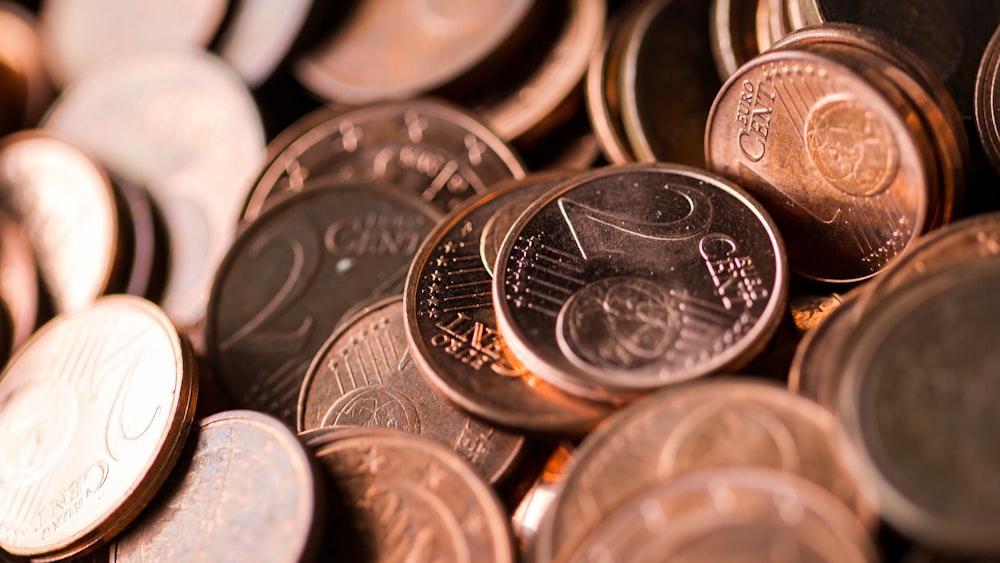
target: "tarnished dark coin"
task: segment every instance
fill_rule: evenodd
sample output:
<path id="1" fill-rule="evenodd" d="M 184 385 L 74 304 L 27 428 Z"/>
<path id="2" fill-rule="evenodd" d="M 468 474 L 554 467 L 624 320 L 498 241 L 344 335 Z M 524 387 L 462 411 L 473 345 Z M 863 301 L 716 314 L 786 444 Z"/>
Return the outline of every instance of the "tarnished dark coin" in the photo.
<path id="1" fill-rule="evenodd" d="M 791 268 L 806 277 L 827 281 L 854 281 L 869 278 L 883 269 L 922 232 L 938 201 L 937 166 L 924 126 L 908 117 L 917 113 L 910 102 L 885 77 L 872 72 L 864 75 L 832 58 L 800 50 L 779 50 L 761 55 L 740 69 L 723 87 L 713 105 L 705 137 L 706 158 L 711 169 L 743 185 L 773 216 L 787 242 Z"/>
<path id="2" fill-rule="evenodd" d="M 38 321 L 39 305 L 39 295 L 38 278 L 34 254 L 29 241 L 18 221 L 6 213 L 0 211 L 0 297 L 7 309 L 11 325 L 11 345 L 14 350 L 27 340 L 34 330 Z"/>
<path id="3" fill-rule="evenodd" d="M 57 313 L 82 310 L 104 293 L 121 291 L 123 272 L 129 259 L 119 243 L 119 216 L 113 188 L 103 168 L 75 146 L 59 137 L 43 131 L 25 131 L 0 139 L 0 203 L 17 216 L 32 244 L 42 280 Z"/>
<path id="4" fill-rule="evenodd" d="M 307 443 L 327 476 L 329 525 L 325 529 L 321 560 L 390 562 L 394 560 L 512 563 L 514 556 L 508 523 L 498 499 L 466 462 L 437 442 L 412 434 L 365 428 L 311 434 Z"/>
<path id="5" fill-rule="evenodd" d="M 1000 261 L 989 260 L 958 265 L 910 280 L 871 305 L 844 349 L 838 411 L 857 467 L 858 479 L 887 523 L 924 545 L 960 553 L 1000 554 L 1000 485 L 995 477 L 1000 473 L 1000 457 L 994 443 L 1000 424 L 995 398 L 1000 394 L 1000 380 L 997 376 L 1000 354 L 992 328 L 1000 311 L 1000 297 L 995 290 L 1000 280 Z"/>
<path id="6" fill-rule="evenodd" d="M 785 304 L 788 285 L 783 243 L 767 214 L 739 188 L 708 173 L 677 165 L 650 164 L 607 167 L 580 176 L 533 204 L 513 226 L 500 251 L 493 286 L 498 328 L 514 355 L 529 370 L 560 388 L 592 398 L 607 400 L 743 365 L 766 344 L 778 325 Z"/>
<path id="7" fill-rule="evenodd" d="M 193 417 L 197 383 L 192 356 L 163 312 L 149 302 L 134 296 L 104 297 L 88 308 L 55 318 L 39 330 L 12 359 L 0 378 L 0 487 L 0 547 L 14 554 L 53 561 L 92 549 L 120 532 L 140 513 L 160 487 L 179 456 Z"/>
<path id="8" fill-rule="evenodd" d="M 226 13 L 228 0 L 212 0 L 195 2 L 171 1 L 142 4 L 125 0 L 48 0 L 41 3 L 40 22 L 49 72 L 59 86 L 64 87 L 114 59 L 147 49 L 181 46 L 204 47 L 213 38 Z"/>
<path id="9" fill-rule="evenodd" d="M 471 464 L 489 483 L 497 483 L 509 474 L 524 452 L 524 438 L 464 414 L 436 393 L 421 376 L 407 347 L 402 297 L 398 295 L 373 305 L 355 316 L 334 332 L 316 355 L 302 384 L 298 407 L 298 427 L 300 431 L 329 426 L 354 426 L 391 428 L 430 437 L 448 445 Z"/>
<path id="10" fill-rule="evenodd" d="M 430 99 L 403 102 L 381 104 L 337 113 L 304 132 L 276 156 L 264 169 L 246 202 L 242 215 L 244 220 L 253 221 L 274 198 L 305 189 L 309 183 L 319 178 L 365 182 L 378 180 L 390 183 L 398 189 L 415 195 L 443 210 L 448 210 L 499 181 L 523 177 L 525 172 L 519 158 L 487 127 L 463 111 Z"/>
<path id="11" fill-rule="evenodd" d="M 142 516 L 112 545 L 110 561 L 119 562 L 210 560 L 240 562 L 252 560 L 295 563 L 311 559 L 319 538 L 313 532 L 321 527 L 325 499 L 320 498 L 310 454 L 292 431 L 275 418 L 253 411 L 227 411 L 204 418 L 192 433 L 186 454 Z"/>
<path id="12" fill-rule="evenodd" d="M 639 161 L 673 162 L 704 168 L 705 156 L 701 146 L 711 102 L 721 85 L 715 69 L 706 31 L 709 27 L 709 10 L 704 0 L 659 0 L 646 3 L 631 27 L 626 28 L 628 39 L 622 57 L 619 83 L 622 123 L 631 151 Z"/>
<path id="13" fill-rule="evenodd" d="M 1000 172 L 1000 114 L 1000 68 L 1000 25 L 983 53 L 976 79 L 976 86 L 974 92 L 974 114 L 977 131 L 985 153 L 994 170 Z"/>
<path id="14" fill-rule="evenodd" d="M 231 11 L 223 28 L 213 43 L 213 50 L 233 67 L 250 87 L 254 88 L 265 82 L 286 57 L 304 25 L 314 5 L 314 0 L 237 0 L 232 2 Z"/>
<path id="15" fill-rule="evenodd" d="M 0 136 L 35 125 L 50 102 L 53 94 L 43 60 L 43 48 L 34 15 L 23 7 L 13 2 L 3 1 L 0 5 L 0 103 L 3 108 L 0 112 Z"/>
<path id="16" fill-rule="evenodd" d="M 711 24 L 709 28 L 712 52 L 719 77 L 724 81 L 740 67 L 759 53 L 756 36 L 755 19 L 757 0 L 712 0 L 710 12 Z"/>
<path id="17" fill-rule="evenodd" d="M 339 185 L 326 183 L 283 202 L 246 228 L 235 242 L 218 270 L 212 291 L 206 325 L 206 342 L 209 361 L 225 395 L 233 404 L 273 414 L 290 426 L 295 427 L 296 400 L 309 364 L 347 310 L 364 299 L 400 293 L 414 252 L 439 217 L 433 209 L 393 189 L 381 189 L 373 185 Z"/>
<path id="18" fill-rule="evenodd" d="M 416 365 L 433 388 L 464 410 L 508 427 L 536 431 L 572 433 L 586 431 L 611 412 L 608 406 L 581 400 L 541 381 L 511 360 L 510 353 L 498 331 L 492 302 L 491 277 L 483 265 L 481 245 L 485 226 L 511 203 L 523 202 L 522 208 L 571 175 L 564 173 L 548 173 L 510 182 L 467 204 L 443 220 L 425 240 L 417 253 L 407 279 L 404 305 L 406 320 L 406 339 Z"/>
<path id="19" fill-rule="evenodd" d="M 209 54 L 192 50 L 153 50 L 118 59 L 86 77 L 63 94 L 46 118 L 45 127 L 59 132 L 97 156 L 110 170 L 149 190 L 163 214 L 169 234 L 172 261 L 161 304 L 173 321 L 188 326 L 203 318 L 213 271 L 231 242 L 236 221 L 247 188 L 262 159 L 264 142 L 261 122 L 252 98 L 244 85 L 228 66 Z"/>
<path id="20" fill-rule="evenodd" d="M 570 555 L 557 561 L 626 561 L 640 563 L 671 561 L 695 563 L 711 561 L 748 562 L 874 563 L 879 561 L 878 553 L 856 517 L 827 492 L 807 481 L 776 472 L 749 468 L 731 468 L 692 474 L 644 491 L 616 510 Z"/>
<path id="21" fill-rule="evenodd" d="M 332 101 L 351 104 L 412 98 L 452 81 L 488 57 L 517 29 L 532 7 L 531 0 L 489 0 L 470 4 L 459 2 L 440 3 L 427 0 L 412 2 L 402 7 L 393 0 L 361 0 L 346 20 L 324 43 L 295 62 L 294 71 L 297 78 L 313 92 Z"/>
<path id="22" fill-rule="evenodd" d="M 771 468 L 806 478 L 824 488 L 860 512 L 865 513 L 852 480 L 839 461 L 834 442 L 835 421 L 830 413 L 782 388 L 759 381 L 730 379 L 708 381 L 663 391 L 619 413 L 586 438 L 574 455 L 575 460 L 536 540 L 538 561 L 548 561 L 569 555 L 618 506 L 647 487 L 698 471 L 729 466 L 750 466 Z"/>

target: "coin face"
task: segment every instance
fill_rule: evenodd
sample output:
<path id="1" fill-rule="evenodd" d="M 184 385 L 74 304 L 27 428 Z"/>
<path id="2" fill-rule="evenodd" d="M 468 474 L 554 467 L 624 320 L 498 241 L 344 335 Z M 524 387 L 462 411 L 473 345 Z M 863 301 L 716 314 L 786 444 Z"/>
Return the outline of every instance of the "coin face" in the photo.
<path id="1" fill-rule="evenodd" d="M 403 7 L 393 0 L 365 0 L 359 4 L 344 23 L 324 43 L 297 61 L 294 67 L 295 76 L 313 92 L 330 100 L 350 104 L 363 104 L 382 100 L 412 98 L 453 80 L 485 58 L 516 30 L 533 4 L 528 0 L 488 0 L 472 4 L 423 0 L 408 1 Z"/>
<path id="2" fill-rule="evenodd" d="M 1000 471 L 1000 459 L 994 450 L 982 447 L 994 438 L 1000 420 L 992 403 L 1000 388 L 995 368 L 1000 356 L 988 329 L 994 323 L 1000 304 L 995 288 L 1000 279 L 1000 261 L 990 260 L 956 266 L 914 279 L 873 304 L 846 347 L 838 404 L 847 439 L 856 457 L 859 482 L 869 484 L 868 491 L 887 522 L 924 545 L 969 553 L 996 553 L 1000 546 L 995 532 L 999 527 L 1000 487 L 993 477 Z"/>
<path id="3" fill-rule="evenodd" d="M 316 484 L 309 453 L 293 433 L 277 419 L 254 411 L 228 411 L 205 418 L 191 437 L 190 459 L 183 459 L 141 518 L 112 547 L 111 562 L 211 559 L 217 561 L 241 561 L 256 560 L 297 562 L 303 560 L 311 544 L 314 527 L 319 525 Z"/>
<path id="4" fill-rule="evenodd" d="M 418 245 L 437 220 L 436 212 L 419 201 L 394 191 L 369 185 L 329 185 L 308 190 L 282 203 L 253 223 L 237 239 L 219 269 L 212 292 L 206 326 L 206 341 L 209 359 L 224 394 L 235 405 L 273 414 L 294 428 L 296 401 L 307 367 L 346 311 L 361 300 L 401 293 L 408 267 Z"/>
<path id="5" fill-rule="evenodd" d="M 253 221 L 269 202 L 288 192 L 300 192 L 314 179 L 330 178 L 342 181 L 384 181 L 407 193 L 413 194 L 443 210 L 449 210 L 476 194 L 485 192 L 490 185 L 506 179 L 523 177 L 525 173 L 518 157 L 487 127 L 465 112 L 439 102 L 428 100 L 415 100 L 403 102 L 380 104 L 335 114 L 304 132 L 276 156 L 265 168 L 251 192 L 243 211 L 243 220 Z"/>
<path id="6" fill-rule="evenodd" d="M 627 561 L 650 563 L 668 560 L 680 562 L 721 561 L 747 563 L 764 560 L 838 563 L 843 562 L 872 563 L 879 560 L 876 550 L 855 517 L 835 498 L 809 482 L 776 472 L 746 468 L 733 468 L 692 474 L 647 490 L 614 511 L 580 546 L 571 557 L 564 557 L 558 561 Z"/>
<path id="7" fill-rule="evenodd" d="M 38 331 L 10 362 L 0 379 L 0 458 L 5 460 L 0 472 L 0 547 L 16 555 L 49 558 L 66 557 L 93 547 L 118 533 L 139 514 L 165 479 L 177 459 L 193 417 L 196 385 L 191 357 L 163 312 L 140 298 L 121 296 L 100 299 L 89 308 L 56 318 Z"/>
<path id="8" fill-rule="evenodd" d="M 415 560 L 468 562 L 482 560 L 510 563 L 514 558 L 507 518 L 497 498 L 469 465 L 446 447 L 426 438 L 407 433 L 365 428 L 311 434 L 307 442 L 327 477 L 330 503 L 320 560 L 396 561 L 411 557 Z"/>
<path id="9" fill-rule="evenodd" d="M 783 50 L 765 54 L 745 66 L 724 85 L 714 103 L 705 136 L 705 151 L 710 168 L 744 186 L 774 217 L 787 241 L 790 266 L 805 277 L 828 281 L 856 281 L 877 274 L 923 230 L 932 200 L 937 193 L 935 166 L 923 129 L 904 120 L 913 110 L 904 99 L 891 98 L 891 91 L 876 87 L 866 78 L 833 60 L 812 53 Z"/>
<path id="10" fill-rule="evenodd" d="M 524 438 L 464 414 L 438 395 L 426 383 L 415 365 L 407 346 L 402 298 L 398 295 L 375 304 L 358 314 L 331 335 L 310 366 L 299 395 L 298 426 L 300 431 L 329 426 L 390 428 L 431 437 L 448 445 L 491 483 L 496 483 L 508 475 L 523 451 Z"/>
<path id="11" fill-rule="evenodd" d="M 571 176 L 561 173 L 552 173 L 528 178 L 499 187 L 450 215 L 427 237 L 419 250 L 409 273 L 404 301 L 407 340 L 416 366 L 435 389 L 464 410 L 509 427 L 534 431 L 579 432 L 587 429 L 611 412 L 608 407 L 581 400 L 539 380 L 510 360 L 510 353 L 497 329 L 491 294 L 491 277 L 483 265 L 481 243 L 486 225 L 512 201 L 527 203 Z"/>
<path id="12" fill-rule="evenodd" d="M 516 221 L 499 252 L 493 295 L 500 331 L 511 350 L 527 369 L 559 387 L 597 399 L 613 398 L 616 394 L 640 392 L 745 363 L 775 331 L 787 294 L 787 279 L 782 243 L 767 214 L 738 188 L 707 173 L 680 166 L 650 164 L 603 168 L 578 177 L 535 203 Z"/>
<path id="13" fill-rule="evenodd" d="M 0 199 L 18 216 L 33 246 L 42 280 L 57 312 L 70 312 L 83 309 L 104 293 L 118 291 L 126 257 L 119 243 L 119 214 L 112 186 L 102 167 L 73 145 L 60 138 L 42 131 L 16 133 L 0 142 Z"/>
<path id="14" fill-rule="evenodd" d="M 560 495 L 554 503 L 546 524 L 537 536 L 537 555 L 541 562 L 567 556 L 616 507 L 648 486 L 687 474 L 715 468 L 740 465 L 770 468 L 801 476 L 829 490 L 846 503 L 861 509 L 853 483 L 839 462 L 833 442 L 834 420 L 830 414 L 811 402 L 796 396 L 779 387 L 761 382 L 728 379 L 701 382 L 676 389 L 665 390 L 619 413 L 585 439 L 575 454 L 576 461 L 566 477 Z"/>
<path id="15" fill-rule="evenodd" d="M 264 151 L 263 129 L 254 102 L 244 85 L 228 66 L 207 53 L 191 50 L 153 50 L 118 59 L 68 89 L 49 112 L 44 125 L 92 152 L 104 165 L 133 182 L 148 189 L 163 214 L 169 234 L 172 261 L 161 304 L 170 317 L 179 324 L 192 325 L 203 317 L 212 274 L 232 240 L 236 220 L 249 183 L 258 171 Z"/>

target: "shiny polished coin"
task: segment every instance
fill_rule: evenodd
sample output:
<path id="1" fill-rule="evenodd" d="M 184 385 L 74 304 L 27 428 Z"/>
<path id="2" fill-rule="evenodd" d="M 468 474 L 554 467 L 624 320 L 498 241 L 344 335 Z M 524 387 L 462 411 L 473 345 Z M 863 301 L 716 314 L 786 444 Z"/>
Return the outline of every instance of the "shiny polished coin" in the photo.
<path id="1" fill-rule="evenodd" d="M 390 428 L 431 437 L 449 446 L 472 465 L 491 484 L 499 482 L 508 475 L 523 453 L 524 438 L 464 414 L 434 392 L 420 374 L 407 347 L 402 297 L 389 297 L 359 313 L 334 332 L 316 355 L 302 383 L 298 406 L 298 427 L 300 431 L 329 426 Z"/>
<path id="2" fill-rule="evenodd" d="M 41 3 L 40 21 L 49 71 L 57 84 L 64 87 L 114 59 L 148 49 L 179 46 L 205 47 L 211 40 L 224 17 L 229 3 L 225 0 L 212 0 L 196 2 L 171 1 L 148 3 L 138 3 L 127 0 L 47 0 Z"/>
<path id="3" fill-rule="evenodd" d="M 40 301 L 37 270 L 34 253 L 30 243 L 19 222 L 5 212 L 0 211 L 0 299 L 7 309 L 11 326 L 11 341 L 12 349 L 16 349 L 25 342 L 35 329 L 38 318 Z"/>
<path id="4" fill-rule="evenodd" d="M 783 243 L 766 212 L 737 187 L 709 173 L 677 165 L 650 164 L 605 167 L 580 176 L 536 202 L 516 221 L 499 252 L 493 288 L 498 327 L 512 353 L 526 368 L 552 384 L 584 397 L 609 400 L 743 365 L 764 347 L 777 327 L 785 305 L 788 285 Z"/>
<path id="5" fill-rule="evenodd" d="M 627 561 L 636 563 L 721 561 L 741 563 L 761 562 L 872 563 L 879 561 L 878 553 L 856 517 L 827 492 L 806 481 L 775 472 L 743 467 L 694 474 L 646 490 L 613 512 L 572 554 L 557 561 Z"/>
<path id="6" fill-rule="evenodd" d="M 150 303 L 137 297 L 118 296 L 102 298 L 88 308 L 56 318 L 40 329 L 11 360 L 0 379 L 0 489 L 0 547 L 14 554 L 48 560 L 66 557 L 97 546 L 123 530 L 149 502 L 177 460 L 192 421 L 197 390 L 192 356 L 163 312 Z"/>
<path id="7" fill-rule="evenodd" d="M 623 127 L 632 152 L 639 161 L 650 162 L 655 161 L 672 162 L 705 168 L 705 156 L 702 147 L 705 125 L 713 99 L 721 85 L 715 70 L 710 47 L 705 31 L 709 26 L 709 13 L 704 0 L 659 0 L 646 3 L 628 34 L 629 38 L 623 54 L 619 87 Z"/>
<path id="8" fill-rule="evenodd" d="M 337 30 L 322 44 L 295 62 L 294 71 L 299 81 L 316 94 L 329 100 L 351 104 L 361 104 L 384 100 L 412 98 L 452 81 L 488 57 L 512 35 L 528 14 L 532 6 L 531 0 L 487 0 L 469 4 L 459 2 L 439 3 L 426 0 L 409 2 L 402 7 L 393 0 L 362 0 Z"/>
<path id="9" fill-rule="evenodd" d="M 952 551 L 997 555 L 1000 551 L 1000 488 L 995 477 L 1000 473 L 1000 457 L 992 447 L 1000 422 L 994 399 L 1000 392 L 1000 383 L 995 366 L 1000 365 L 1000 353 L 993 330 L 1000 308 L 1000 297 L 995 290 L 1000 280 L 1000 261 L 992 260 L 955 266 L 911 280 L 872 305 L 847 345 L 841 363 L 845 379 L 840 386 L 838 409 L 857 470 L 857 477 L 885 520 L 895 528 L 924 545 Z"/>
<path id="10" fill-rule="evenodd" d="M 571 175 L 563 173 L 549 173 L 529 177 L 500 186 L 449 215 L 426 238 L 417 253 L 408 275 L 404 300 L 407 342 L 416 366 L 434 389 L 463 410 L 505 426 L 531 431 L 580 433 L 586 431 L 610 413 L 610 407 L 579 399 L 539 380 L 510 359 L 510 353 L 498 331 L 492 301 L 491 276 L 484 267 L 480 249 L 484 227 L 512 203 L 523 202 L 522 208 Z"/>
<path id="11" fill-rule="evenodd" d="M 712 52 L 719 78 L 724 81 L 740 67 L 759 53 L 756 36 L 755 15 L 758 2 L 754 0 L 712 0 L 710 11 L 711 26 L 709 27 Z"/>
<path id="12" fill-rule="evenodd" d="M 168 315 L 177 323 L 190 326 L 203 317 L 213 272 L 231 242 L 238 213 L 248 186 L 260 166 L 264 146 L 262 126 L 252 97 L 231 69 L 215 57 L 192 50 L 149 51 L 119 59 L 88 76 L 63 94 L 46 118 L 45 127 L 61 133 L 96 155 L 110 169 L 148 190 L 164 216 L 169 233 L 171 259 L 169 276 L 161 303 Z"/>
<path id="13" fill-rule="evenodd" d="M 304 132 L 275 157 L 264 169 L 245 204 L 242 214 L 243 220 L 252 221 L 277 197 L 304 190 L 311 181 L 321 178 L 360 182 L 381 181 L 390 183 L 398 189 L 417 196 L 443 210 L 449 210 L 476 194 L 485 192 L 491 184 L 507 179 L 524 177 L 524 167 L 511 149 L 484 125 L 464 111 L 434 100 L 415 100 L 403 102 L 380 104 L 337 113 Z"/>
<path id="14" fill-rule="evenodd" d="M 112 185 L 102 167 L 74 145 L 45 131 L 25 131 L 0 139 L 0 201 L 20 220 L 32 244 L 42 280 L 57 312 L 81 311 L 104 293 L 120 291 L 125 262 L 130 258 L 120 246 L 119 214 Z"/>
<path id="15" fill-rule="evenodd" d="M 995 171 L 1000 171 L 1000 106 L 1000 58 L 1000 26 L 999 25 L 983 54 L 976 79 L 976 87 L 974 93 L 974 115 L 979 138 L 990 163 Z"/>
<path id="16" fill-rule="evenodd" d="M 52 88 L 43 61 L 43 48 L 37 27 L 37 20 L 31 12 L 14 2 L 2 1 L 0 5 L 0 99 L 4 107 L 0 114 L 0 136 L 35 125 L 47 107 L 53 95 Z"/>
<path id="17" fill-rule="evenodd" d="M 504 511 L 495 495 L 470 466 L 447 448 L 429 439 L 407 433 L 365 428 L 311 434 L 307 442 L 326 475 L 329 493 L 328 520 L 320 560 L 388 562 L 395 561 L 436 561 L 513 563 L 514 559 L 509 528 Z"/>
<path id="18" fill-rule="evenodd" d="M 255 88 L 265 82 L 286 57 L 300 33 L 314 5 L 314 0 L 236 0 L 231 7 L 232 13 L 214 43 L 213 50 L 234 68 L 251 88 Z"/>
<path id="19" fill-rule="evenodd" d="M 611 19 L 606 25 L 604 38 L 599 49 L 591 54 L 585 78 L 585 102 L 594 132 L 603 154 L 609 163 L 622 164 L 635 161 L 627 142 L 621 121 L 618 88 L 620 59 L 626 40 L 625 34 L 621 31 L 629 19 L 629 12 L 627 11 Z"/>
<path id="20" fill-rule="evenodd" d="M 297 398 L 307 367 L 347 310 L 361 300 L 400 293 L 413 255 L 438 218 L 435 210 L 393 189 L 380 189 L 373 185 L 337 185 L 327 183 L 288 199 L 248 226 L 232 246 L 216 275 L 206 321 L 206 344 L 209 360 L 225 396 L 235 405 L 273 414 L 294 428 Z"/>
<path id="21" fill-rule="evenodd" d="M 836 495 L 842 501 L 864 513 L 852 480 L 840 463 L 834 442 L 835 421 L 831 414 L 812 403 L 777 386 L 753 380 L 726 379 L 703 382 L 661 392 L 617 414 L 582 442 L 546 523 L 537 535 L 537 560 L 546 562 L 569 554 L 625 501 L 650 486 L 700 471 L 729 466 L 749 466 L 771 468 L 803 477 Z"/>
<path id="22" fill-rule="evenodd" d="M 796 49 L 767 52 L 741 68 L 723 87 L 713 105 L 705 137 L 706 158 L 711 169 L 743 185 L 773 216 L 787 242 L 790 267 L 807 278 L 844 282 L 865 279 L 881 271 L 922 232 L 938 195 L 936 162 L 924 128 L 907 118 L 917 112 L 896 88 L 874 73 L 864 75 L 830 58 Z"/>
<path id="23" fill-rule="evenodd" d="M 254 411 L 227 411 L 204 418 L 189 438 L 188 458 L 183 458 L 146 511 L 113 545 L 110 561 L 117 562 L 213 560 L 239 562 L 252 560 L 295 563 L 311 558 L 317 539 L 312 532 L 320 527 L 325 499 L 317 498 L 316 476 L 309 453 L 295 435 L 277 419 Z"/>
<path id="24" fill-rule="evenodd" d="M 839 369 L 846 345 L 858 324 L 862 307 L 861 293 L 866 289 L 856 289 L 844 296 L 838 306 L 804 336 L 797 347 L 788 374 L 788 387 L 791 392 L 799 394 L 816 402 L 831 412 L 836 412 L 839 388 L 843 375 Z"/>

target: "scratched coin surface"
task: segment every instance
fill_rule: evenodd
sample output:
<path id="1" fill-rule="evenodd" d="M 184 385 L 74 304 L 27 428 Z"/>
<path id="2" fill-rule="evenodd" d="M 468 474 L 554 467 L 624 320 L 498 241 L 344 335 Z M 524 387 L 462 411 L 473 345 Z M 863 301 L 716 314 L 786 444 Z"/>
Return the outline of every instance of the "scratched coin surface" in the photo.
<path id="1" fill-rule="evenodd" d="M 686 563 L 721 561 L 734 563 L 769 562 L 836 563 L 874 563 L 879 561 L 878 553 L 857 518 L 829 493 L 806 481 L 777 472 L 746 468 L 730 468 L 689 475 L 644 491 L 616 510 L 588 537 L 572 555 L 558 561 L 626 561 L 640 563 L 667 561 Z"/>
<path id="2" fill-rule="evenodd" d="M 724 84 L 713 105 L 705 135 L 706 159 L 710 168 L 745 187 L 774 217 L 788 245 L 789 262 L 795 272 L 814 279 L 845 282 L 866 279 L 881 271 L 923 231 L 937 192 L 937 164 L 920 120 L 907 121 L 907 116 L 917 114 L 911 104 L 889 85 L 872 82 L 877 76 L 864 76 L 834 59 L 799 50 L 781 50 L 763 54 L 739 70 Z"/>
<path id="3" fill-rule="evenodd" d="M 65 91 L 46 117 L 45 127 L 60 133 L 95 155 L 105 166 L 150 191 L 166 222 L 171 252 L 170 270 L 161 304 L 169 316 L 180 325 L 192 325 L 203 317 L 213 272 L 229 246 L 247 187 L 260 167 L 264 151 L 263 129 L 254 101 L 236 74 L 222 61 L 204 52 L 177 49 L 148 51 L 114 60 Z"/>
<path id="4" fill-rule="evenodd" d="M 216 274 L 206 324 L 206 343 L 210 364 L 225 396 L 235 405 L 273 414 L 290 426 L 295 427 L 296 401 L 307 367 L 347 310 L 362 300 L 400 293 L 414 252 L 438 219 L 436 212 L 416 199 L 392 189 L 381 189 L 373 185 L 338 185 L 330 183 L 308 190 L 281 203 L 246 228 L 233 245 Z"/>
<path id="5" fill-rule="evenodd" d="M 500 186 L 457 210 L 440 223 L 426 239 L 418 251 L 408 276 L 404 298 L 407 341 L 416 366 L 435 390 L 466 411 L 509 427 L 533 431 L 584 432 L 610 413 L 609 407 L 576 398 L 539 380 L 510 359 L 510 353 L 497 330 L 491 290 L 492 277 L 483 265 L 480 246 L 484 227 L 511 202 L 525 201 L 523 207 L 571 175 L 564 173 L 550 173 L 532 176 Z"/>
<path id="6" fill-rule="evenodd" d="M 852 480 L 839 461 L 834 442 L 835 421 L 830 413 L 778 386 L 752 380 L 730 379 L 693 383 L 683 387 L 667 389 L 620 412 L 586 438 L 574 455 L 575 461 L 543 527 L 536 539 L 537 555 L 542 562 L 567 555 L 619 505 L 648 486 L 692 472 L 735 465 L 771 468 L 806 478 L 834 494 L 850 506 L 863 511 Z"/>
<path id="7" fill-rule="evenodd" d="M 319 559 L 326 561 L 446 561 L 460 563 L 484 562 L 513 563 L 514 555 L 507 517 L 497 498 L 465 460 L 435 441 L 416 435 L 379 429 L 363 428 L 310 434 L 307 442 L 327 477 L 328 501 L 328 521 Z"/>
<path id="8" fill-rule="evenodd" d="M 434 100 L 413 100 L 404 102 L 379 104 L 334 114 L 304 132 L 280 152 L 264 169 L 252 190 L 243 210 L 243 220 L 252 220 L 259 215 L 269 201 L 289 192 L 301 192 L 314 178 L 329 177 L 342 181 L 367 181 L 380 180 L 393 184 L 397 189 L 417 196 L 443 210 L 449 210 L 498 181 L 525 176 L 524 167 L 512 150 L 483 124 L 462 110 Z"/>
<path id="9" fill-rule="evenodd" d="M 291 563 L 307 560 L 315 546 L 314 530 L 320 525 L 324 501 L 317 498 L 316 478 L 309 453 L 291 430 L 277 419 L 254 411 L 227 411 L 204 418 L 192 433 L 185 454 L 146 511 L 113 545 L 110 562 L 190 561 L 210 559 L 214 561 L 285 561 Z"/>
<path id="10" fill-rule="evenodd" d="M 42 280 L 57 312 L 68 312 L 83 309 L 104 293 L 122 289 L 121 279 L 127 258 L 119 242 L 119 214 L 112 185 L 102 167 L 79 149 L 61 138 L 42 131 L 23 131 L 0 140 L 0 201 L 21 221 L 34 249 Z"/>
<path id="11" fill-rule="evenodd" d="M 583 174 L 533 204 L 513 226 L 499 253 L 493 288 L 499 329 L 511 351 L 528 370 L 557 386 L 586 397 L 608 400 L 743 365 L 765 344 L 776 328 L 787 296 L 787 277 L 783 244 L 767 213 L 739 188 L 711 174 L 678 165 L 649 164 L 608 167 Z"/>
<path id="12" fill-rule="evenodd" d="M 1000 381 L 996 367 L 1000 362 L 1000 351 L 991 330 L 1000 311 L 1000 298 L 995 290 L 1000 280 L 1000 262 L 993 260 L 962 264 L 909 280 L 871 306 L 846 347 L 842 362 L 844 378 L 839 391 L 838 411 L 857 466 L 858 478 L 885 520 L 901 532 L 927 546 L 970 553 L 1000 553 L 1000 486 L 995 477 L 1000 471 L 1000 455 L 992 445 L 1000 424 L 994 398 L 1000 394 Z"/>
<path id="13" fill-rule="evenodd" d="M 422 377 L 407 346 L 402 296 L 390 297 L 363 310 L 339 327 L 318 352 L 303 381 L 298 403 L 298 430 L 302 431 L 328 426 L 389 428 L 431 437 L 447 445 L 468 462 L 491 484 L 502 481 L 522 459 L 525 452 L 523 437 L 467 415 L 437 394 Z"/>
<path id="14" fill-rule="evenodd" d="M 57 317 L 40 329 L 15 355 L 0 378 L 0 490 L 0 547 L 16 555 L 55 559 L 79 553 L 102 543 L 125 528 L 149 502 L 178 458 L 193 418 L 196 387 L 193 360 L 170 321 L 155 305 L 135 296 L 102 297 L 89 308 Z"/>

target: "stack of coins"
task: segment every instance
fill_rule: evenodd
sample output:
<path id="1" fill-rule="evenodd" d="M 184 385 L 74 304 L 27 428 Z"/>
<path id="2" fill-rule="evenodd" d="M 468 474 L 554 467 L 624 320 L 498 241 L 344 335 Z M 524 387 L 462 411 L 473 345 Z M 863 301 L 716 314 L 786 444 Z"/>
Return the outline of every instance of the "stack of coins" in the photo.
<path id="1" fill-rule="evenodd" d="M 1000 313 L 1000 204 L 988 206 L 1000 167 L 996 80 L 1000 73 L 1000 13 L 995 6 L 896 5 L 820 0 L 594 0 L 451 2 L 167 2 L 143 10 L 130 3 L 44 0 L 39 5 L 0 3 L 0 375 L 0 561 L 723 561 L 968 561 L 1000 557 L 1000 459 L 991 442 L 1000 426 L 991 398 L 1000 394 L 992 320 Z"/>

